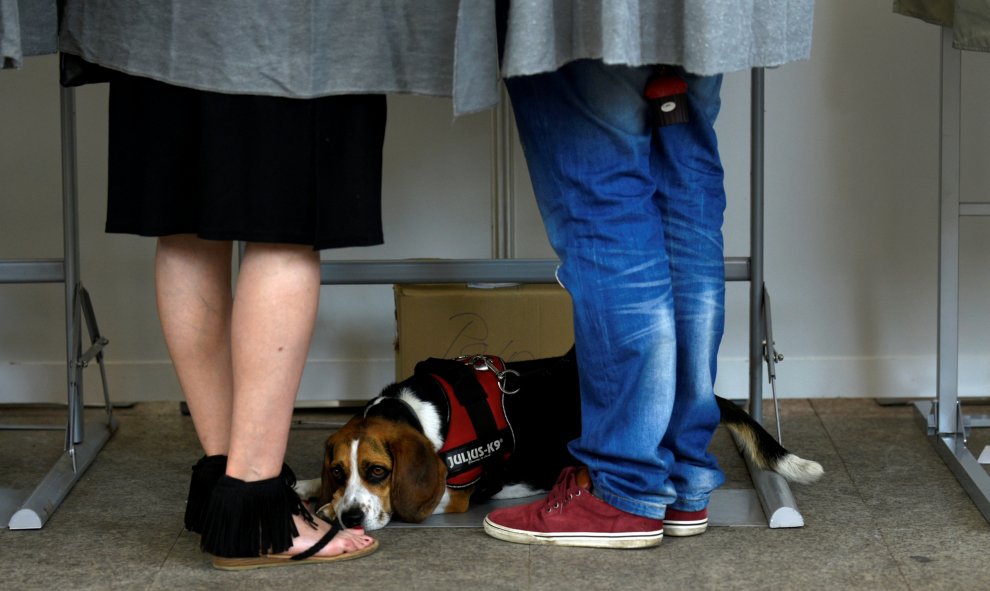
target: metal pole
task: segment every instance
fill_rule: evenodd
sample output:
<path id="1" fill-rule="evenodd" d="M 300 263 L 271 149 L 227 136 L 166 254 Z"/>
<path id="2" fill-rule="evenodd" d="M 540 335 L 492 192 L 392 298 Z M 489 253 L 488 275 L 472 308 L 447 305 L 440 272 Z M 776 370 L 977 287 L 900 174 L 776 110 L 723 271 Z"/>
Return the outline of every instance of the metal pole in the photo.
<path id="1" fill-rule="evenodd" d="M 500 89 L 500 99 L 492 114 L 492 191 L 491 200 L 492 230 L 492 259 L 511 259 L 515 257 L 515 241 L 514 230 L 515 224 L 514 179 L 513 120 L 510 100 L 503 85 Z"/>
<path id="2" fill-rule="evenodd" d="M 763 339 L 762 304 L 764 279 L 763 268 L 764 214 L 764 98 L 765 70 L 761 68 L 753 68 L 751 75 L 751 152 L 750 267 L 749 360 L 749 379 L 750 415 L 762 425 L 763 419 L 762 396 L 763 381 L 762 362 Z"/>
<path id="3" fill-rule="evenodd" d="M 952 46 L 953 31 L 943 27 L 941 49 L 940 144 L 939 224 L 938 307 L 937 338 L 938 346 L 937 364 L 938 434 L 961 434 L 964 427 L 957 422 L 958 386 L 959 239 L 961 87 L 961 52 Z"/>
<path id="4" fill-rule="evenodd" d="M 72 452 L 75 444 L 83 442 L 83 388 L 81 370 L 77 362 L 82 353 L 81 334 L 81 318 L 78 299 L 79 269 L 79 254 L 76 157 L 75 97 L 73 88 L 60 87 L 61 123 L 61 153 L 64 237 L 63 236 L 67 372 L 69 421 L 66 437 L 67 448 Z"/>

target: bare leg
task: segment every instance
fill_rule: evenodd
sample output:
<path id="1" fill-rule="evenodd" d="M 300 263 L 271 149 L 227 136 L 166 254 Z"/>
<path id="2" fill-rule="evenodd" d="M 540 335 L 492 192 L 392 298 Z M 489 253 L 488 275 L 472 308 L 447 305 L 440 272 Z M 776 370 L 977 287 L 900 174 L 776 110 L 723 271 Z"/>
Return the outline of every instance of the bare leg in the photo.
<path id="1" fill-rule="evenodd" d="M 308 352 L 316 316 L 319 296 L 319 257 L 317 252 L 306 246 L 252 243 L 247 246 L 237 282 L 231 337 L 234 386 L 233 415 L 227 475 L 249 482 L 275 477 L 280 473 L 286 449 L 294 403 Z"/>
<path id="2" fill-rule="evenodd" d="M 227 474 L 246 482 L 276 477 L 282 470 L 294 403 L 308 352 L 319 299 L 319 254 L 308 247 L 270 244 L 250 244 L 246 249 L 237 284 L 236 298 L 231 298 L 231 242 L 206 241 L 190 235 L 161 237 L 156 255 L 156 280 L 159 312 L 165 338 L 199 438 L 206 455 L 228 454 Z M 361 549 L 375 542 L 361 530 L 345 530 L 317 555 L 329 556 Z M 287 553 L 296 554 L 312 546 L 330 527 L 318 519 L 316 528 L 308 526 L 299 515 L 294 517 L 299 535 Z"/>
<path id="3" fill-rule="evenodd" d="M 319 255 L 309 247 L 253 243 L 247 246 L 238 277 L 231 336 L 234 383 L 233 416 L 227 474 L 247 482 L 276 477 L 282 469 L 294 404 L 308 353 L 319 302 Z M 317 555 L 330 556 L 363 548 L 374 542 L 360 530 L 343 531 Z M 299 533 L 288 553 L 294 554 L 309 548 L 329 530 L 329 525 L 318 519 L 316 528 L 310 527 L 298 516 L 294 516 Z"/>
<path id="4" fill-rule="evenodd" d="M 202 240 L 192 235 L 162 236 L 158 241 L 155 263 L 157 305 L 166 345 L 169 351 L 199 439 L 206 455 L 227 454 L 230 437 L 233 383 L 231 370 L 230 327 L 232 300 L 230 283 L 232 243 Z"/>

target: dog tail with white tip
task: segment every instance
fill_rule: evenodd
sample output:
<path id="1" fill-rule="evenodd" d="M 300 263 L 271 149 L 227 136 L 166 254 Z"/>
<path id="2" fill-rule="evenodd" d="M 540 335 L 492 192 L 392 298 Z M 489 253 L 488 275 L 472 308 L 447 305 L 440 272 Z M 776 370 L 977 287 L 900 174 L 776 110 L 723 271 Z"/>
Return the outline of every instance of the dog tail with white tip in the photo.
<path id="1" fill-rule="evenodd" d="M 776 472 L 789 481 L 806 484 L 816 481 L 825 473 L 822 467 L 818 462 L 801 458 L 785 449 L 780 443 L 745 411 L 734 403 L 721 397 L 716 397 L 721 414 L 721 423 L 732 432 L 745 452 L 758 467 Z"/>

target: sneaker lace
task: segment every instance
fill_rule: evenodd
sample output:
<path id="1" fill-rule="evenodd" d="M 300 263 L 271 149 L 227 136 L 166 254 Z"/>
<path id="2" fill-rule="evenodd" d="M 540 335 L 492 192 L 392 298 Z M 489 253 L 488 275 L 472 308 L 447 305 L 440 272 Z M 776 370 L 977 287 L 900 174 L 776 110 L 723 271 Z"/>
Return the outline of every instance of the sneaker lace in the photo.
<path id="1" fill-rule="evenodd" d="M 586 493 L 587 492 L 577 484 L 575 471 L 570 471 L 562 473 L 555 484 L 548 493 L 544 507 L 545 511 L 549 513 L 560 510 L 572 499 Z"/>

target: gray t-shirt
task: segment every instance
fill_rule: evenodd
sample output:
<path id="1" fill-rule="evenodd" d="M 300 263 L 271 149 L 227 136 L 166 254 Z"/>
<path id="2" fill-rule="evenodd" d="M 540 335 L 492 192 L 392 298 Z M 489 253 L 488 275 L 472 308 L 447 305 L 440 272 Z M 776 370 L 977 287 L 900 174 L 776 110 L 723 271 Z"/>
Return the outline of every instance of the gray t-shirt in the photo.
<path id="1" fill-rule="evenodd" d="M 453 97 L 455 114 L 487 109 L 498 101 L 499 66 L 496 55 L 495 0 L 141 0 L 67 1 L 59 48 L 110 68 L 179 85 L 213 91 L 307 98 L 321 95 L 364 92 L 405 93 Z M 694 73 L 710 74 L 758 66 L 774 66 L 806 57 L 810 54 L 813 0 L 537 0 L 512 0 L 502 74 L 509 76 L 548 72 L 573 59 L 600 58 L 609 63 L 636 65 L 655 63 L 681 64 Z"/>

